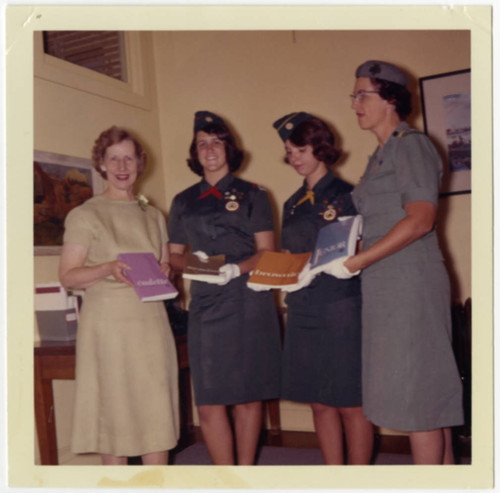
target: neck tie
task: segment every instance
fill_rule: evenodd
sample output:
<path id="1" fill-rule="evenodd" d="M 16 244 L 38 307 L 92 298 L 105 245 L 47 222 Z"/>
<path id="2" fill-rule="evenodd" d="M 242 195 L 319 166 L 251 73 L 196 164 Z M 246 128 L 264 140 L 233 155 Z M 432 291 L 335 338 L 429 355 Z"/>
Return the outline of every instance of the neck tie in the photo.
<path id="1" fill-rule="evenodd" d="M 312 190 L 307 190 L 306 194 L 296 203 L 296 207 L 297 206 L 308 200 L 309 200 L 312 205 L 314 205 L 314 191 Z"/>
<path id="2" fill-rule="evenodd" d="M 208 189 L 208 190 L 198 197 L 198 199 L 202 199 L 207 197 L 210 195 L 214 195 L 217 199 L 221 199 L 222 198 L 222 194 L 221 193 L 216 186 L 213 186 Z"/>

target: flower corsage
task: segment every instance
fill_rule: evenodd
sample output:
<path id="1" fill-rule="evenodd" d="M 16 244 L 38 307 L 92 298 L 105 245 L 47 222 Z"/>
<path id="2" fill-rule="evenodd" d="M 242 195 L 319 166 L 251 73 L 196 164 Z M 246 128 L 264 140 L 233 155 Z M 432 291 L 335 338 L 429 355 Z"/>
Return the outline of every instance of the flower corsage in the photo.
<path id="1" fill-rule="evenodd" d="M 137 196 L 138 204 L 141 209 L 141 210 L 145 211 L 148 205 L 148 199 L 142 194 L 138 194 Z"/>

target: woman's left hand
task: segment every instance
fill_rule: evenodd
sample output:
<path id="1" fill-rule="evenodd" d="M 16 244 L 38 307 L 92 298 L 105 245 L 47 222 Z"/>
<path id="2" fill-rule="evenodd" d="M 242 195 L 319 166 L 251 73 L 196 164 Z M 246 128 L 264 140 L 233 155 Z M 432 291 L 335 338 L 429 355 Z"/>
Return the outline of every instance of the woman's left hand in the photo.
<path id="1" fill-rule="evenodd" d="M 235 278 L 241 276 L 241 270 L 237 264 L 226 264 L 219 268 L 219 272 L 221 276 L 221 280 L 217 284 L 221 285 L 225 285 Z"/>
<path id="2" fill-rule="evenodd" d="M 325 273 L 326 273 L 340 279 L 348 279 L 357 275 L 360 273 L 360 270 L 355 271 L 351 271 L 346 262 L 354 257 L 342 257 L 335 260 L 326 268 Z"/>

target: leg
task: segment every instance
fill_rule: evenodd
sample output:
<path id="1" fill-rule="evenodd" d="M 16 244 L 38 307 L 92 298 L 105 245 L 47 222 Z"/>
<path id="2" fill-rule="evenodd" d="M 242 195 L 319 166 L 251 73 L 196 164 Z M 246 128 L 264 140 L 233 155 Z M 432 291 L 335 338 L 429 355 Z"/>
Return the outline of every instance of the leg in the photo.
<path id="1" fill-rule="evenodd" d="M 453 447 L 453 443 L 452 432 L 451 428 L 447 427 L 448 428 L 443 428 L 444 442 L 444 449 L 443 464 L 452 465 L 456 463 L 455 458 Z"/>
<path id="2" fill-rule="evenodd" d="M 248 403 L 238 404 L 234 405 L 234 415 L 237 453 L 237 465 L 254 465 L 257 446 L 262 424 L 262 401 L 257 401 Z"/>
<path id="3" fill-rule="evenodd" d="M 127 465 L 128 461 L 128 457 L 119 456 L 115 456 L 107 454 L 101 454 L 101 458 L 103 465 Z"/>
<path id="4" fill-rule="evenodd" d="M 200 424 L 205 442 L 209 451 L 212 461 L 216 465 L 234 465 L 233 436 L 228 415 L 227 414 L 226 406 L 222 405 L 202 405 L 197 407 L 200 420 Z"/>
<path id="5" fill-rule="evenodd" d="M 143 465 L 168 465 L 168 461 L 169 453 L 168 451 L 163 451 L 159 452 L 155 452 L 143 455 L 142 456 L 142 461 Z"/>
<path id="6" fill-rule="evenodd" d="M 337 408 L 317 403 L 312 403 L 311 406 L 313 412 L 313 416 L 315 428 L 320 447 L 325 464 L 330 465 L 341 465 L 344 463 L 343 450 L 343 435 L 341 419 Z"/>
<path id="7" fill-rule="evenodd" d="M 338 408 L 341 416 L 345 433 L 347 446 L 348 464 L 355 465 L 369 465 L 373 451 L 374 434 L 373 425 L 368 421 L 363 413 L 361 405 L 356 407 L 342 407 Z"/>
<path id="8" fill-rule="evenodd" d="M 440 428 L 435 430 L 426 431 L 410 432 L 409 436 L 414 464 L 443 464 L 444 442 L 444 436 L 443 429 Z"/>

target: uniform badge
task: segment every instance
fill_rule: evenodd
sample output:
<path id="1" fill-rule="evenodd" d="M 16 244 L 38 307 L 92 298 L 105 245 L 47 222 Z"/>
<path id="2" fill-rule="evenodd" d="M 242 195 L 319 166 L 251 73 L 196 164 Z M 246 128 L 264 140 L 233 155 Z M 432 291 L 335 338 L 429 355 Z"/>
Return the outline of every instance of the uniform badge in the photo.
<path id="1" fill-rule="evenodd" d="M 238 210 L 240 206 L 239 203 L 234 200 L 229 200 L 225 205 L 226 210 L 233 212 Z"/>
<path id="2" fill-rule="evenodd" d="M 330 205 L 329 205 L 327 209 L 322 213 L 324 220 L 328 221 L 332 221 L 336 218 L 337 214 L 336 210 Z"/>

